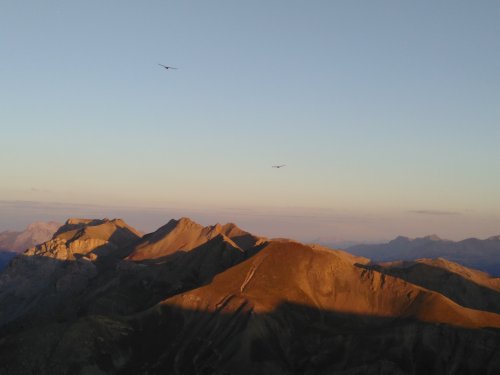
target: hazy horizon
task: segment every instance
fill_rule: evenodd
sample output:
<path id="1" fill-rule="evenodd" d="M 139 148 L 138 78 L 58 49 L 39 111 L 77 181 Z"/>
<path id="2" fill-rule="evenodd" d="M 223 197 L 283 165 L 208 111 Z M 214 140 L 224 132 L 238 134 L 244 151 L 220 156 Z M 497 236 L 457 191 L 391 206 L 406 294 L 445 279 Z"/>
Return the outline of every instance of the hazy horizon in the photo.
<path id="1" fill-rule="evenodd" d="M 0 232 L 4 230 L 23 230 L 29 224 L 35 221 L 52 221 L 63 222 L 70 217 L 93 218 L 121 218 L 134 227 L 146 233 L 154 231 L 172 219 L 187 217 L 204 225 L 212 225 L 218 223 L 234 222 L 242 228 L 255 234 L 270 237 L 284 237 L 306 242 L 313 242 L 336 245 L 354 243 L 375 243 L 387 241 L 401 235 L 413 238 L 435 234 L 444 239 L 457 241 L 473 237 L 483 239 L 500 234 L 497 224 L 490 225 L 491 218 L 481 216 L 471 212 L 465 214 L 435 211 L 413 212 L 386 212 L 358 213 L 354 211 L 337 211 L 318 208 L 284 207 L 265 207 L 243 208 L 229 207 L 221 208 L 205 207 L 197 209 L 184 209 L 180 207 L 142 207 L 124 206 L 116 207 L 101 205 L 19 201 L 15 202 L 0 201 L 0 208 L 5 215 L 0 215 Z M 457 229 L 461 230 L 459 235 L 453 235 Z M 418 224 L 410 227 L 409 222 Z M 420 216 L 419 221 L 414 216 Z"/>
<path id="2" fill-rule="evenodd" d="M 70 216 L 121 217 L 138 229 L 150 231 L 174 217 L 187 216 L 203 224 L 231 221 L 257 234 L 295 238 L 304 241 L 384 241 L 399 235 L 415 237 L 435 233 L 446 239 L 485 238 L 500 233 L 500 70 L 500 3 L 492 1 L 473 3 L 462 1 L 378 2 L 318 1 L 313 3 L 280 1 L 194 3 L 155 1 L 140 3 L 134 1 L 65 3 L 58 0 L 32 1 L 4 2 L 0 16 L 1 99 L 0 126 L 0 229 L 20 229 L 34 220 L 63 220 Z M 179 70 L 166 70 L 157 64 L 173 65 Z M 274 164 L 287 164 L 283 169 L 272 169 Z"/>

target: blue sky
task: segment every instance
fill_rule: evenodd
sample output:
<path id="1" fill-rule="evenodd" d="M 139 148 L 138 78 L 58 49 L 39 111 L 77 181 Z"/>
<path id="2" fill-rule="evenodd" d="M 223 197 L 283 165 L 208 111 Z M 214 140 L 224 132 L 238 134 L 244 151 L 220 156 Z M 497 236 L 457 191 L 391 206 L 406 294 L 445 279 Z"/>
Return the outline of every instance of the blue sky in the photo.
<path id="1" fill-rule="evenodd" d="M 6 1 L 0 7 L 0 100 L 2 107 L 0 114 L 0 202 L 21 202 L 19 208 L 0 215 L 0 230 L 23 225 L 31 219 L 26 201 L 65 205 L 76 212 L 71 216 L 112 213 L 118 207 L 128 207 L 123 214 L 148 230 L 183 212 L 201 221 L 243 221 L 241 210 L 255 213 L 248 228 L 303 239 L 377 240 L 397 234 L 421 235 L 433 232 L 452 238 L 493 235 L 500 233 L 500 30 L 500 4 L 496 1 L 419 1 L 255 1 L 251 2 L 97 1 Z M 175 66 L 180 69 L 166 72 L 157 63 Z M 277 171 L 269 166 L 282 162 L 288 166 Z M 46 209 L 47 219 L 62 217 Z M 100 208 L 95 211 L 82 209 L 82 204 Z M 153 221 L 151 210 L 162 210 Z"/>

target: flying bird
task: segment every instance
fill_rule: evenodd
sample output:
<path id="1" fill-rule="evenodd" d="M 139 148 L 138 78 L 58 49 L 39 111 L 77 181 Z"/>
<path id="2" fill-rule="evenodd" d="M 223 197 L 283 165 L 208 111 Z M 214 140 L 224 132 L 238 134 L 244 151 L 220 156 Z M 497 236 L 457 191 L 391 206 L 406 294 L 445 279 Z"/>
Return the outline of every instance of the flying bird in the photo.
<path id="1" fill-rule="evenodd" d="M 168 70 L 169 69 L 179 69 L 171 66 L 166 66 L 161 64 L 157 64 L 163 67 Z"/>
<path id="2" fill-rule="evenodd" d="M 285 165 L 275 165 L 271 167 L 274 168 L 278 168 L 278 169 L 287 166 Z"/>

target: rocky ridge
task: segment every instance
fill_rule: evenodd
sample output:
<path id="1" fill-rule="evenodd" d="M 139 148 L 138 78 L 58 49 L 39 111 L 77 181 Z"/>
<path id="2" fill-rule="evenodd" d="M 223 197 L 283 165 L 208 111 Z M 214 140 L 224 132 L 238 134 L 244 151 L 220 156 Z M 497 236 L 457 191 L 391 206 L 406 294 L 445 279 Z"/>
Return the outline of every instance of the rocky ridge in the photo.
<path id="1" fill-rule="evenodd" d="M 103 374 L 171 373 L 176 374 L 262 374 L 393 373 L 398 374 L 431 373 L 495 373 L 500 371 L 500 315 L 495 301 L 499 301 L 498 280 L 485 274 L 441 259 L 382 264 L 372 264 L 369 259 L 315 245 L 305 245 L 289 240 L 268 240 L 251 234 L 231 224 L 204 227 L 186 218 L 171 221 L 154 232 L 143 236 L 121 220 L 70 219 L 49 241 L 30 249 L 14 260 L 0 277 L 0 373 L 5 374 Z M 446 279 L 450 288 L 439 287 Z"/>

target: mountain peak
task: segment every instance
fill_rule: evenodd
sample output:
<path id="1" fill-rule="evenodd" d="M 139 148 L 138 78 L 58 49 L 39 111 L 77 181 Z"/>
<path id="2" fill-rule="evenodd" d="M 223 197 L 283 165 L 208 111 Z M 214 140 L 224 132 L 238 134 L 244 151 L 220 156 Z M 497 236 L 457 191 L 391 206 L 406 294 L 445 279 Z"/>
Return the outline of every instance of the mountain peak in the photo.
<path id="1" fill-rule="evenodd" d="M 55 222 L 43 222 L 40 221 L 29 224 L 25 230 L 21 232 L 2 232 L 0 235 L 0 248 L 6 250 L 17 252 L 21 252 L 27 249 L 50 239 L 60 226 L 60 224 Z"/>
<path id="2" fill-rule="evenodd" d="M 408 238 L 410 237 L 403 236 L 399 235 L 401 236 L 398 236 L 389 242 L 392 243 L 404 243 L 409 242 L 413 239 Z"/>
<path id="3" fill-rule="evenodd" d="M 255 255 L 217 275 L 210 284 L 173 297 L 162 302 L 162 306 L 171 306 L 188 310 L 203 309 L 231 314 L 245 307 L 258 314 L 275 312 L 285 303 L 309 307 L 315 309 L 368 316 L 401 317 L 408 317 L 427 322 L 436 322 L 465 327 L 480 327 L 485 326 L 500 327 L 500 315 L 467 309 L 459 305 L 442 295 L 406 282 L 398 278 L 359 265 L 355 258 L 341 251 L 334 251 L 319 247 L 312 247 L 297 243 L 271 242 Z"/>
<path id="4" fill-rule="evenodd" d="M 318 245 L 304 245 L 292 240 L 266 241 L 239 228 L 232 223 L 203 226 L 187 218 L 180 218 L 139 239 L 121 219 L 70 219 L 65 225 L 71 228 L 36 248 L 36 252 L 17 257 L 0 276 L 0 361 L 10 373 L 72 373 L 79 369 L 97 373 L 283 373 L 316 373 L 322 370 L 334 373 L 448 373 L 450 368 L 465 373 L 496 373 L 499 335 L 498 329 L 462 329 L 467 328 L 500 327 L 499 281 L 441 258 L 372 265 L 369 260 Z M 411 240 L 403 237 L 390 250 L 433 248 L 451 245 L 448 241 L 436 244 L 424 238 Z M 461 362 L 465 358 L 475 362 L 465 368 Z M 159 259 L 139 263 L 129 260 Z M 117 362 L 111 359 L 124 352 Z M 373 368 L 374 361 L 384 364 Z M 493 249 L 497 243 L 487 243 Z"/>
<path id="5" fill-rule="evenodd" d="M 187 217 L 182 217 L 176 221 L 176 225 L 181 228 L 184 228 L 188 229 L 193 228 L 198 228 L 202 227 L 200 224 L 194 221 Z"/>
<path id="6" fill-rule="evenodd" d="M 41 221 L 37 221 L 28 225 L 26 229 L 28 231 L 32 231 L 49 228 L 51 229 L 55 228 L 56 231 L 61 225 L 62 224 L 53 221 L 45 222 Z"/>
<path id="7" fill-rule="evenodd" d="M 412 238 L 404 236 L 398 236 L 389 242 L 392 243 L 405 243 L 424 240 L 427 241 L 442 241 L 442 240 L 439 236 L 435 234 L 427 235 L 427 236 Z"/>
<path id="8" fill-rule="evenodd" d="M 33 256 L 44 256 L 58 259 L 71 260 L 75 258 L 75 254 L 89 256 L 92 260 L 110 250 L 120 248 L 137 240 L 142 237 L 142 233 L 127 225 L 122 219 L 79 219 L 69 218 L 64 225 L 60 227 L 50 240 L 27 250 L 24 255 Z"/>
<path id="9" fill-rule="evenodd" d="M 225 230 L 229 230 L 236 229 L 240 230 L 240 228 L 234 223 L 230 222 L 225 224 L 224 223 L 223 227 Z"/>
<path id="10" fill-rule="evenodd" d="M 70 218 L 66 220 L 65 224 L 58 229 L 54 235 L 54 237 L 58 236 L 63 233 L 75 230 L 89 226 L 94 226 L 102 224 L 108 221 L 108 219 L 96 219 L 74 218 Z"/>
<path id="11" fill-rule="evenodd" d="M 431 241 L 442 241 L 442 240 L 439 236 L 435 234 L 430 234 L 432 235 L 428 235 L 422 238 L 423 239 Z"/>
<path id="12" fill-rule="evenodd" d="M 182 231 L 196 230 L 197 229 L 203 228 L 203 226 L 194 221 L 186 217 L 182 217 L 178 219 L 171 219 L 164 225 L 154 232 L 149 235 L 155 235 L 155 236 L 167 234 L 173 230 Z"/>
<path id="13" fill-rule="evenodd" d="M 186 217 L 183 217 L 177 220 L 172 219 L 165 225 L 149 235 L 145 236 L 144 241 L 135 247 L 128 257 L 131 260 L 140 260 L 161 258 L 172 254 L 179 251 L 190 251 L 202 245 L 217 236 L 222 235 L 239 249 L 244 251 L 261 243 L 265 240 L 242 230 L 232 223 L 222 225 L 218 223 L 212 226 L 205 227 Z"/>

